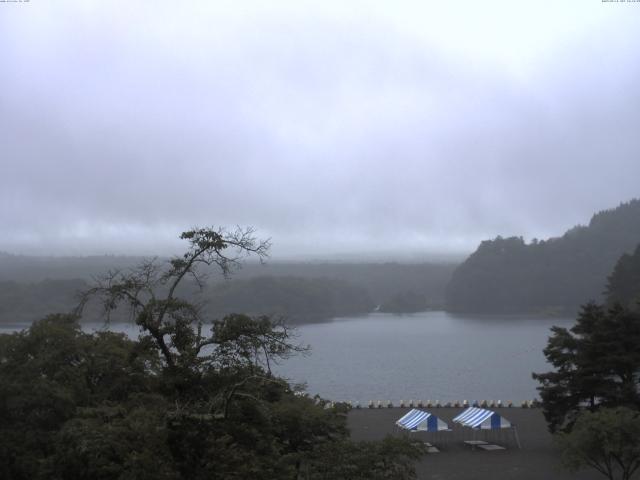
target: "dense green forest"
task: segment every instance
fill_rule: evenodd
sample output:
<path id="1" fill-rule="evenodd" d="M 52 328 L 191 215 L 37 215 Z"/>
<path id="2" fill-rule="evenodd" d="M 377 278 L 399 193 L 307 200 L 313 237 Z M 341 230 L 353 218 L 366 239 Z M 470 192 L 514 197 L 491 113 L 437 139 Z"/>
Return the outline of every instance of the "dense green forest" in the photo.
<path id="1" fill-rule="evenodd" d="M 587 226 L 578 226 L 569 230 L 561 237 L 527 243 L 520 237 L 502 238 L 482 242 L 476 251 L 456 269 L 447 288 L 446 302 L 448 310 L 463 312 L 526 312 L 575 313 L 580 305 L 590 300 L 602 301 L 608 276 L 621 255 L 632 252 L 640 242 L 640 200 L 635 199 L 616 208 L 595 214 Z"/>
<path id="2" fill-rule="evenodd" d="M 194 283 L 186 282 L 180 289 L 181 295 L 200 306 L 207 315 L 218 318 L 230 313 L 244 312 L 253 315 L 271 315 L 284 318 L 290 323 L 301 323 L 326 320 L 332 317 L 363 314 L 370 312 L 376 307 L 366 290 L 339 279 L 261 276 L 244 280 L 232 279 L 205 285 L 201 291 Z M 16 323 L 32 321 L 43 317 L 49 312 L 71 312 L 78 302 L 78 293 L 88 288 L 89 283 L 83 280 L 46 280 L 32 284 L 24 284 L 6 281 L 0 283 L 0 323 Z M 101 320 L 100 312 L 94 308 L 86 310 L 84 321 Z M 112 321 L 126 321 L 130 318 L 124 310 L 119 309 L 111 314 Z"/>
<path id="3" fill-rule="evenodd" d="M 625 254 L 620 258 L 608 279 L 608 283 L 606 291 L 607 295 L 607 304 L 611 306 L 618 304 L 630 310 L 640 310 L 640 242 L 632 254 Z"/>
<path id="4" fill-rule="evenodd" d="M 282 276 L 291 276 L 307 278 L 335 278 L 365 289 L 375 304 L 380 305 L 386 303 L 396 295 L 412 291 L 424 296 L 429 304 L 440 305 L 444 303 L 446 285 L 449 281 L 458 263 L 446 263 L 434 262 L 412 263 L 387 262 L 375 263 L 349 263 L 327 262 L 301 263 L 270 262 L 263 266 L 248 264 L 234 276 L 238 279 L 265 275 Z"/>
<path id="5" fill-rule="evenodd" d="M 356 263 L 348 262 L 301 262 L 269 261 L 264 264 L 248 261 L 234 275 L 234 279 L 241 280 L 262 276 L 316 278 L 328 278 L 342 280 L 365 289 L 377 305 L 384 303 L 399 293 L 414 291 L 424 296 L 431 303 L 443 303 L 446 285 L 458 263 L 433 262 L 411 263 L 385 262 Z M 128 270 L 142 261 L 143 257 L 103 256 L 75 257 L 38 257 L 15 255 L 0 252 L 0 281 L 14 281 L 22 284 L 37 283 L 47 279 L 64 280 L 82 279 L 88 281 L 108 270 Z M 211 281 L 215 281 L 217 273 L 212 271 Z"/>
<path id="6" fill-rule="evenodd" d="M 351 263 L 294 263 L 276 262 L 263 265 L 256 262 L 246 264 L 229 280 L 224 280 L 214 271 L 209 272 L 208 284 L 200 294 L 197 284 L 181 285 L 182 293 L 192 300 L 202 304 L 208 313 L 219 315 L 234 312 L 282 315 L 292 322 L 320 321 L 336 316 L 364 314 L 383 304 L 391 311 L 406 312 L 406 305 L 399 305 L 397 300 L 408 292 L 415 292 L 426 306 L 441 306 L 444 302 L 444 289 L 456 265 L 433 263 L 412 264 L 388 263 L 355 264 Z M 142 257 L 31 257 L 0 254 L 0 323 L 15 323 L 36 320 L 51 312 L 67 312 L 75 306 L 77 292 L 87 287 L 92 278 L 108 270 L 126 272 L 142 261 Z M 127 320 L 126 314 L 115 312 L 114 319 Z M 88 311 L 85 320 L 94 319 Z"/>
<path id="7" fill-rule="evenodd" d="M 348 406 L 298 394 L 285 381 L 270 374 L 266 361 L 286 357 L 299 349 L 288 339 L 286 329 L 263 318 L 257 320 L 238 314 L 209 325 L 210 332 L 199 338 L 191 325 L 173 326 L 170 332 L 182 339 L 170 344 L 165 358 L 149 330 L 137 341 L 110 331 L 83 333 L 75 317 L 54 314 L 36 322 L 24 332 L 0 335 L 0 445 L 0 478 L 16 480 L 94 480 L 129 479 L 148 480 L 247 479 L 297 479 L 301 471 L 310 480 L 337 478 L 360 480 L 391 478 L 404 479 L 415 478 L 413 463 L 422 453 L 421 445 L 413 446 L 403 439 L 389 438 L 380 442 L 350 442 L 346 422 Z M 192 355 L 206 340 L 209 354 Z"/>
<path id="8" fill-rule="evenodd" d="M 64 280 L 72 280 L 79 279 L 90 281 L 93 277 L 100 275 L 109 270 L 120 270 L 132 268 L 144 259 L 143 257 L 106 255 L 100 256 L 39 256 L 17 255 L 5 252 L 0 252 L 0 281 L 13 281 L 24 284 L 40 282 L 47 279 Z"/>
<path id="9" fill-rule="evenodd" d="M 205 289 L 201 296 L 205 302 L 205 310 L 211 315 L 218 317 L 231 313 L 243 312 L 254 315 L 268 314 L 277 317 L 282 316 L 292 323 L 296 323 L 321 320 L 339 316 L 364 314 L 373 310 L 376 306 L 366 290 L 339 279 L 262 276 L 247 279 L 219 282 Z"/>
<path id="10" fill-rule="evenodd" d="M 45 280 L 35 283 L 21 283 L 13 281 L 0 281 L 0 323 L 18 323 L 31 321 L 42 318 L 50 312 L 68 312 L 78 303 L 78 291 L 88 288 L 88 284 L 83 280 L 76 279 L 74 280 Z"/>
<path id="11" fill-rule="evenodd" d="M 310 479 L 415 479 L 414 461 L 425 452 L 422 443 L 391 437 L 379 442 L 350 442 L 346 422 L 347 406 L 309 397 L 274 375 L 270 365 L 307 349 L 294 343 L 287 325 L 269 318 L 235 314 L 216 320 L 204 317 L 199 307 L 180 295 L 184 278 L 202 279 L 200 264 L 217 265 L 224 275 L 233 271 L 239 257 L 228 254 L 227 246 L 257 256 L 264 256 L 269 244 L 256 241 L 249 233 L 197 229 L 181 235 L 190 245 L 185 254 L 165 262 L 145 261 L 125 273 L 109 273 L 93 281 L 83 292 L 74 315 L 50 315 L 20 332 L 0 336 L 0 477 L 14 480 L 209 479 Z M 92 302 L 108 311 L 123 308 L 129 311 L 142 332 L 136 341 L 110 331 L 83 333 L 78 320 Z"/>
<path id="12" fill-rule="evenodd" d="M 416 291 L 409 291 L 396 294 L 380 306 L 379 311 L 386 313 L 412 313 L 424 311 L 430 309 L 436 309 L 441 308 L 441 304 L 429 302 L 425 296 L 415 292 Z"/>

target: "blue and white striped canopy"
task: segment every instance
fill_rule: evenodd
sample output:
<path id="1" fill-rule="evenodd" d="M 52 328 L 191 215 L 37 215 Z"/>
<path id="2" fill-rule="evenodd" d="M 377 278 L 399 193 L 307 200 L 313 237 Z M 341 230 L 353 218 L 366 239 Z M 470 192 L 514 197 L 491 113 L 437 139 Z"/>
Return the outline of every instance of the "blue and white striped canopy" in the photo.
<path id="1" fill-rule="evenodd" d="M 432 432 L 437 431 L 447 430 L 449 429 L 447 424 L 434 415 L 430 413 L 416 409 L 412 409 L 405 415 L 396 421 L 396 425 L 407 430 L 418 431 L 428 431 Z"/>
<path id="2" fill-rule="evenodd" d="M 453 422 L 472 428 L 483 429 L 494 429 L 507 428 L 511 427 L 511 423 L 496 412 L 476 407 L 472 407 L 466 409 L 460 414 L 453 419 Z"/>

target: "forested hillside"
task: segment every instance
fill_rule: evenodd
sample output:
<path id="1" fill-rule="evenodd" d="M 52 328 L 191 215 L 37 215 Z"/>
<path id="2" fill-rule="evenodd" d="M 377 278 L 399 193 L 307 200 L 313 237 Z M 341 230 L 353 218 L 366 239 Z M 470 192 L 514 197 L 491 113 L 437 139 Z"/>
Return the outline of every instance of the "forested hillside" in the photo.
<path id="1" fill-rule="evenodd" d="M 375 305 L 366 290 L 339 279 L 263 276 L 241 280 L 220 281 L 204 287 L 202 291 L 193 283 L 181 287 L 181 294 L 201 305 L 205 312 L 214 318 L 220 318 L 226 314 L 242 312 L 257 315 L 271 315 L 284 318 L 291 323 L 300 323 L 325 320 L 338 316 L 365 314 L 373 310 Z M 73 310 L 79 302 L 78 292 L 87 288 L 89 284 L 82 279 L 70 280 L 46 280 L 35 283 L 0 282 L 0 323 L 17 323 L 31 321 L 41 318 L 49 312 L 67 313 Z M 84 320 L 95 321 L 101 319 L 98 308 L 86 310 Z M 111 314 L 112 321 L 127 321 L 128 317 L 118 310 Z"/>
<path id="2" fill-rule="evenodd" d="M 628 309 L 633 310 L 640 310 L 640 243 L 632 254 L 625 254 L 618 260 L 612 274 L 609 276 L 607 288 L 607 304 L 611 306 L 619 304 Z"/>
<path id="3" fill-rule="evenodd" d="M 399 294 L 414 292 L 423 296 L 430 305 L 440 305 L 444 302 L 445 288 L 458 263 L 429 262 L 413 263 L 379 262 L 360 263 L 340 262 L 312 262 L 270 261 L 265 264 L 254 262 L 248 262 L 238 271 L 234 273 L 234 278 L 240 280 L 263 276 L 312 278 L 331 278 L 341 280 L 365 289 L 376 304 L 384 304 Z M 89 281 L 95 276 L 110 270 L 126 271 L 141 261 L 143 257 L 121 256 L 56 257 L 41 257 L 16 255 L 0 252 L 0 281 L 10 281 L 24 284 L 38 283 L 44 280 L 70 280 L 81 279 Z M 210 281 L 214 282 L 219 278 L 217 273 L 211 271 Z"/>
<path id="4" fill-rule="evenodd" d="M 443 305 L 445 287 L 454 269 L 455 264 L 433 263 L 405 264 L 400 263 L 276 262 L 264 264 L 246 263 L 228 282 L 212 271 L 203 292 L 197 295 L 197 285 L 185 285 L 183 293 L 203 303 L 210 313 L 217 315 L 233 312 L 245 312 L 281 315 L 294 322 L 325 320 L 332 317 L 368 313 L 377 305 L 389 305 L 392 311 L 406 311 L 406 305 L 399 309 L 393 306 L 409 292 L 420 299 L 420 303 L 432 308 Z M 75 305 L 77 291 L 84 289 L 92 278 L 108 270 L 126 272 L 141 261 L 141 257 L 96 256 L 90 257 L 31 257 L 0 253 L 0 323 L 32 321 L 52 312 L 69 312 Z M 116 312 L 114 319 L 127 319 Z"/>
<path id="5" fill-rule="evenodd" d="M 608 276 L 621 255 L 632 252 L 640 241 L 640 200 L 635 199 L 614 209 L 602 211 L 594 215 L 587 226 L 577 226 L 568 231 L 561 237 L 527 243 L 520 237 L 502 238 L 482 242 L 476 251 L 456 269 L 448 286 L 446 296 L 447 308 L 452 311 L 469 312 L 527 312 L 572 313 L 589 300 L 602 301 Z"/>
<path id="6" fill-rule="evenodd" d="M 62 280 L 70 280 L 81 279 L 89 281 L 95 276 L 102 274 L 107 271 L 117 269 L 121 270 L 131 268 L 141 261 L 143 257 L 106 255 L 98 256 L 62 256 L 58 257 L 48 256 L 15 255 L 5 252 L 0 252 L 0 281 L 12 281 L 20 283 L 36 283 L 47 279 Z"/>
<path id="7" fill-rule="evenodd" d="M 22 283 L 11 281 L 0 281 L 0 323 L 17 323 L 36 320 L 42 318 L 51 312 L 69 312 L 78 302 L 78 291 L 88 288 L 88 284 L 83 280 L 45 280 L 35 283 Z"/>
<path id="8" fill-rule="evenodd" d="M 406 291 L 397 294 L 379 307 L 379 312 L 390 313 L 412 313 L 442 308 L 441 304 L 434 304 L 429 302 L 424 295 L 419 294 L 414 291 Z"/>
<path id="9" fill-rule="evenodd" d="M 202 297 L 206 302 L 205 311 L 216 317 L 221 317 L 227 314 L 241 312 L 253 315 L 268 315 L 285 317 L 289 322 L 296 323 L 329 319 L 333 317 L 362 314 L 372 311 L 375 305 L 366 290 L 343 280 L 323 278 L 314 278 L 262 276 L 243 280 L 235 280 L 217 283 L 203 291 Z"/>
<path id="10" fill-rule="evenodd" d="M 458 263 L 447 263 L 433 262 L 411 263 L 384 262 L 376 263 L 304 262 L 270 262 L 263 266 L 252 264 L 245 265 L 242 270 L 236 273 L 235 278 L 242 279 L 251 277 L 268 275 L 279 276 L 291 276 L 309 278 L 333 278 L 345 281 L 353 285 L 364 288 L 377 305 L 384 304 L 390 301 L 393 297 L 406 292 L 414 292 L 424 297 L 430 305 L 443 305 L 446 286 Z"/>

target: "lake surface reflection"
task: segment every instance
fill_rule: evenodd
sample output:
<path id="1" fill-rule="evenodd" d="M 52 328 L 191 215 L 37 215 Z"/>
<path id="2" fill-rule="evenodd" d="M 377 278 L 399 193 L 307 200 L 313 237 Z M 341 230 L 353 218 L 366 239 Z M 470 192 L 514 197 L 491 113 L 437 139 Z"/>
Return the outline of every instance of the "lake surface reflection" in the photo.
<path id="1" fill-rule="evenodd" d="M 307 383 L 309 393 L 338 401 L 357 401 L 364 404 L 370 400 L 438 400 L 442 402 L 460 400 L 497 400 L 518 402 L 537 397 L 536 384 L 531 377 L 531 371 L 542 372 L 549 369 L 542 352 L 552 325 L 571 327 L 573 319 L 524 316 L 455 315 L 444 312 L 425 312 L 410 315 L 372 314 L 360 317 L 337 318 L 330 322 L 298 326 L 298 342 L 311 345 L 311 355 L 294 357 L 276 367 L 277 373 L 295 383 Z M 111 329 L 125 332 L 134 338 L 139 329 L 134 325 L 112 324 Z M 2 325 L 0 333 L 24 328 L 24 325 Z M 104 324 L 84 324 L 86 331 L 100 330 Z"/>
<path id="2" fill-rule="evenodd" d="M 536 383 L 531 377 L 531 372 L 548 371 L 549 367 L 542 353 L 553 325 L 569 327 L 574 323 L 573 319 L 508 316 L 455 315 L 442 312 L 427 312 L 409 315 L 373 314 L 364 317 L 337 319 L 331 323 L 302 326 L 298 330 L 300 341 L 313 347 L 310 357 L 295 357 L 279 367 L 279 373 L 295 382 L 307 382 L 309 392 L 332 399 L 365 402 L 371 400 L 394 401 L 414 399 L 447 401 L 487 399 L 518 402 L 537 397 Z"/>

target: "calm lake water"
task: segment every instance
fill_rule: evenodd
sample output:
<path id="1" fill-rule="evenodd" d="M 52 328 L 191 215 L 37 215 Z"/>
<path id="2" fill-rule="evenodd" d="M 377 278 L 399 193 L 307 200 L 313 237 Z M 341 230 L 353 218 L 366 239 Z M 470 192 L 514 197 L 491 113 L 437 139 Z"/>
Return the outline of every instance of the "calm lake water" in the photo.
<path id="1" fill-rule="evenodd" d="M 531 371 L 541 372 L 549 370 L 542 352 L 553 324 L 568 327 L 574 323 L 573 319 L 520 316 L 497 316 L 455 315 L 444 312 L 426 312 L 410 315 L 375 314 L 359 317 L 337 318 L 330 322 L 299 326 L 297 342 L 311 345 L 311 355 L 291 358 L 277 367 L 277 372 L 295 383 L 307 382 L 309 393 L 338 401 L 357 401 L 364 405 L 370 400 L 438 400 L 442 402 L 461 400 L 497 400 L 518 402 L 537 397 L 536 384 L 531 377 Z M 112 328 L 136 336 L 138 331 L 134 325 L 113 324 Z M 0 333 L 24 328 L 24 324 L 0 326 Z M 89 331 L 102 328 L 102 324 L 90 324 L 85 327 Z"/>

